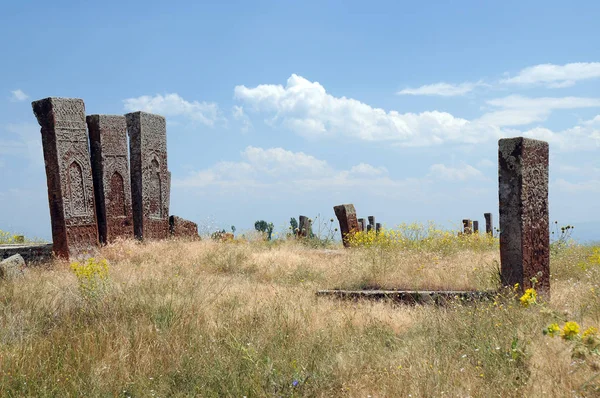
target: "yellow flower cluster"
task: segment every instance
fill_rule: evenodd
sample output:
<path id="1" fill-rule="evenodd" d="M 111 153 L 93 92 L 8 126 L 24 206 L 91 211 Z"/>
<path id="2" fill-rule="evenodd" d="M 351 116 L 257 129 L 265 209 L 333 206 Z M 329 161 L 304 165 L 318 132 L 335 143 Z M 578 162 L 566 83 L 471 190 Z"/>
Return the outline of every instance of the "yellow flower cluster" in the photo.
<path id="1" fill-rule="evenodd" d="M 109 274 L 109 267 L 106 259 L 98 259 L 91 257 L 85 263 L 73 262 L 70 266 L 78 280 L 80 292 L 87 299 L 97 296 L 105 287 Z"/>
<path id="2" fill-rule="evenodd" d="M 528 306 L 536 303 L 537 295 L 537 293 L 534 288 L 528 288 L 530 289 L 526 289 L 525 293 L 520 297 L 520 302 L 523 307 L 528 307 Z"/>
<path id="3" fill-rule="evenodd" d="M 410 224 L 403 223 L 396 227 L 396 229 L 382 229 L 378 234 L 375 230 L 351 233 L 348 239 L 352 247 L 368 247 L 387 248 L 410 249 L 436 251 L 444 253 L 449 253 L 464 249 L 483 250 L 497 247 L 498 243 L 498 239 L 489 234 L 462 234 L 456 231 L 443 230 L 431 222 L 427 224 L 416 223 Z"/>
<path id="4" fill-rule="evenodd" d="M 569 340 L 574 338 L 578 336 L 580 332 L 580 327 L 577 322 L 571 321 L 567 322 L 566 322 L 562 329 L 560 334 L 563 339 Z"/>

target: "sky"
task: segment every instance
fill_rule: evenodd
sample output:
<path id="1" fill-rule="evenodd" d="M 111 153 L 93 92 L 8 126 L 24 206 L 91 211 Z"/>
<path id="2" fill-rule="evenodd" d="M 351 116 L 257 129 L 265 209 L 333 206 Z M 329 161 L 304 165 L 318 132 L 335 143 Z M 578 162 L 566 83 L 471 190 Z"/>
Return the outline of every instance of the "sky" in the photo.
<path id="1" fill-rule="evenodd" d="M 31 101 L 52 96 L 83 98 L 87 114 L 121 114 L 141 110 L 167 117 L 168 166 L 172 174 L 171 213 L 197 222 L 204 233 L 234 225 L 238 232 L 252 229 L 256 219 L 273 222 L 277 231 L 284 231 L 291 217 L 305 215 L 329 224 L 335 204 L 354 203 L 359 217 L 373 215 L 388 228 L 404 222 L 432 222 L 457 229 L 464 217 L 484 223 L 483 212 L 498 214 L 498 142 L 499 138 L 525 136 L 550 142 L 550 219 L 561 225 L 575 225 L 575 238 L 600 241 L 600 215 L 597 197 L 600 191 L 600 24 L 599 1 L 455 1 L 208 1 L 104 1 L 100 2 L 48 1 L 4 1 L 0 6 L 0 173 L 0 229 L 46 239 L 52 238 L 40 130 L 32 111 Z"/>

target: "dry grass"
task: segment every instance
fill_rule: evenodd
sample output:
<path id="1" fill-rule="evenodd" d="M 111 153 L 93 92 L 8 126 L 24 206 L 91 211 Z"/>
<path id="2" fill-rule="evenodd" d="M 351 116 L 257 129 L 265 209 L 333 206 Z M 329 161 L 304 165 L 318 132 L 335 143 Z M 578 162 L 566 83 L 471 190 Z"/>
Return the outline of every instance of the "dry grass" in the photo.
<path id="1" fill-rule="evenodd" d="M 600 326 L 600 301 L 597 294 L 600 272 L 595 266 L 584 270 L 576 264 L 585 258 L 588 248 L 566 249 L 553 258 L 552 302 L 523 309 L 512 299 L 467 304 L 455 303 L 444 307 L 395 305 L 381 302 L 344 302 L 315 296 L 316 289 L 377 287 L 392 288 L 486 289 L 495 287 L 498 256 L 495 250 L 465 250 L 447 254 L 378 248 L 317 250 L 292 242 L 272 244 L 169 241 L 141 244 L 126 240 L 102 249 L 100 255 L 110 263 L 109 288 L 92 300 L 85 300 L 78 288 L 78 281 L 66 262 L 57 261 L 45 269 L 31 269 L 23 279 L 0 284 L 0 396 L 130 396 L 135 397 L 164 396 L 405 396 L 420 397 L 443 396 L 564 396 L 597 394 L 597 368 L 593 355 L 577 361 L 571 359 L 572 343 L 542 335 L 541 330 L 554 321 L 574 320 L 585 326 Z"/>

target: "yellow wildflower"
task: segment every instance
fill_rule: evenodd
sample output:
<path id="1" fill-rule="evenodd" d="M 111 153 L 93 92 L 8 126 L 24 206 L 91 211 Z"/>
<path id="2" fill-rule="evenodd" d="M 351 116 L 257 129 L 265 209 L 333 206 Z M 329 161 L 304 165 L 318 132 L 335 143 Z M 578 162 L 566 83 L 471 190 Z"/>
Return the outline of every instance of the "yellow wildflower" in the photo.
<path id="1" fill-rule="evenodd" d="M 526 289 L 525 293 L 520 297 L 520 302 L 523 307 L 527 307 L 532 304 L 536 304 L 537 292 L 532 288 L 528 288 L 530 289 Z"/>
<path id="2" fill-rule="evenodd" d="M 593 327 L 589 327 L 583 332 L 582 337 L 584 337 L 584 338 L 588 336 L 597 334 L 598 330 L 597 328 Z"/>
<path id="3" fill-rule="evenodd" d="M 546 334 L 551 335 L 549 336 L 554 337 L 560 332 L 560 328 L 558 324 L 556 323 L 554 323 L 550 325 L 543 331 L 545 335 Z"/>
<path id="4" fill-rule="evenodd" d="M 577 336 L 578 336 L 580 331 L 580 327 L 577 323 L 573 321 L 568 321 L 570 322 L 566 322 L 560 334 L 563 339 L 568 340 L 572 339 Z"/>

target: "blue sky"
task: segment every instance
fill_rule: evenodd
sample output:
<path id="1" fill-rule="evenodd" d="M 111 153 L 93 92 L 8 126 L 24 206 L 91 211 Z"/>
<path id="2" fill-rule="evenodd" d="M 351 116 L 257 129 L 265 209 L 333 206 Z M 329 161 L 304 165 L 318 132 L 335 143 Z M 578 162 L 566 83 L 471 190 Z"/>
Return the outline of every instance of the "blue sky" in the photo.
<path id="1" fill-rule="evenodd" d="M 238 231 L 252 228 L 256 219 L 271 221 L 280 229 L 300 214 L 330 219 L 335 204 L 354 203 L 360 216 L 373 215 L 389 227 L 404 222 L 432 220 L 444 225 L 458 225 L 463 217 L 483 221 L 483 212 L 497 213 L 497 139 L 525 135 L 550 141 L 550 219 L 579 226 L 581 239 L 600 239 L 597 196 L 600 191 L 600 62 L 598 51 L 600 2 L 517 1 L 401 2 L 314 1 L 120 2 L 21 1 L 0 4 L 0 44 L 4 56 L 0 66 L 0 229 L 50 239 L 49 210 L 39 127 L 31 110 L 30 101 L 51 96 L 84 98 L 87 113 L 121 114 L 140 109 L 167 117 L 169 168 L 172 172 L 171 213 L 196 221 L 204 228 L 236 226 Z"/>

